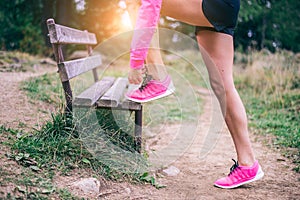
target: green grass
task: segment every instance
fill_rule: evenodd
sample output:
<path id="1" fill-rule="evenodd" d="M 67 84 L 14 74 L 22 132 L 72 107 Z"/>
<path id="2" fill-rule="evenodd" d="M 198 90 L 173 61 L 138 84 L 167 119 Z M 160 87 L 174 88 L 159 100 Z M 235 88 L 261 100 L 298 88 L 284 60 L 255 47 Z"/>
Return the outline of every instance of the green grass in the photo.
<path id="1" fill-rule="evenodd" d="M 287 154 L 288 156 L 293 157 L 296 163 L 299 156 L 299 106 L 299 88 L 300 84 L 299 69 L 297 62 L 291 52 L 280 52 L 276 54 L 271 54 L 262 50 L 262 52 L 253 52 L 247 55 L 237 54 L 235 59 L 238 69 L 236 69 L 235 80 L 237 87 L 246 105 L 247 111 L 249 113 L 250 125 L 257 130 L 257 132 L 272 134 L 276 136 L 275 144 L 284 147 L 298 149 L 297 153 Z M 188 117 L 195 115 L 195 111 L 194 106 L 184 106 L 183 102 L 188 102 L 190 99 L 179 99 L 173 96 L 145 105 L 144 124 L 156 122 L 156 124 L 167 123 L 177 123 L 183 120 L 192 120 Z M 185 91 L 189 86 L 193 89 L 199 87 L 207 87 L 200 74 L 185 60 L 177 56 L 176 58 L 165 62 L 174 81 L 178 97 L 184 97 Z M 42 100 L 48 102 L 57 102 L 57 99 L 61 99 L 61 86 L 57 75 L 44 75 L 44 76 L 32 79 L 24 84 L 24 88 L 32 98 Z M 114 144 L 121 145 L 125 150 L 133 146 L 131 136 L 126 135 L 130 130 L 121 131 L 120 126 L 107 133 L 122 138 L 128 138 L 129 144 L 109 138 Z M 92 82 L 91 73 L 83 76 L 80 84 L 76 83 L 77 79 L 71 83 L 78 94 Z M 109 68 L 103 75 L 116 76 L 126 76 L 126 70 L 117 71 Z M 201 108 L 201 100 L 196 96 L 195 105 Z M 126 62 L 122 59 L 115 61 L 115 64 L 124 64 Z M 184 52 L 185 57 L 189 57 L 190 52 Z M 152 112 L 160 108 L 164 112 Z M 183 83 L 187 80 L 187 84 L 179 84 Z M 297 164 L 298 171 L 300 164 Z"/>
<path id="2" fill-rule="evenodd" d="M 20 177 L 10 176 L 8 171 L 0 167 L 0 184 L 14 183 L 18 192 L 17 196 L 13 194 L 7 194 L 7 199 L 23 198 L 40 199 L 45 199 L 52 195 L 61 199 L 78 199 L 65 189 L 58 191 L 51 183 L 55 171 L 65 175 L 76 168 L 80 168 L 92 170 L 95 176 L 101 175 L 114 180 L 128 180 L 132 182 L 147 182 L 158 188 L 164 187 L 157 183 L 152 175 L 147 172 L 132 171 L 128 173 L 119 169 L 135 165 L 135 161 L 147 165 L 144 161 L 131 159 L 125 160 L 129 163 L 123 162 L 127 155 L 134 155 L 133 118 L 130 112 L 113 112 L 109 110 L 100 110 L 93 116 L 89 114 L 90 110 L 86 110 L 74 119 L 81 124 L 89 126 L 77 127 L 60 113 L 52 114 L 51 119 L 39 129 L 28 133 L 0 126 L 0 135 L 6 139 L 0 142 L 13 150 L 6 157 L 14 160 L 22 166 L 22 172 Z M 276 139 L 272 142 L 284 150 L 286 156 L 292 158 L 296 165 L 295 170 L 300 172 L 300 132 L 299 128 L 300 120 L 299 114 L 300 108 L 300 85 L 299 68 L 292 56 L 281 53 L 273 55 L 259 53 L 237 60 L 241 67 L 236 70 L 241 73 L 235 75 L 236 85 L 246 106 L 251 126 L 257 133 L 275 135 Z M 201 111 L 201 99 L 194 93 L 198 87 L 205 87 L 206 84 L 200 74 L 184 60 L 179 58 L 167 62 L 168 68 L 174 80 L 177 94 L 148 104 L 144 108 L 144 124 L 152 124 L 156 125 L 189 121 Z M 55 104 L 63 102 L 61 83 L 57 74 L 47 74 L 40 77 L 33 78 L 23 83 L 22 87 L 33 101 L 38 100 Z M 92 82 L 91 74 L 85 74 L 81 79 L 79 83 L 75 81 L 70 82 L 78 94 Z M 125 71 L 108 70 L 104 75 L 117 76 L 126 76 Z M 40 188 L 34 192 L 29 191 L 30 187 Z M 186 96 L 187 87 L 192 92 Z M 93 141 L 87 145 L 86 141 Z M 142 154 L 141 159 L 147 157 Z M 112 153 L 117 156 L 112 158 Z M 199 110 L 194 109 L 196 106 Z"/>
<path id="3" fill-rule="evenodd" d="M 295 170 L 300 172 L 300 132 L 299 123 L 300 125 L 299 107 L 300 105 L 298 101 L 297 106 L 291 106 L 292 101 L 291 103 L 290 99 L 297 98 L 299 101 L 300 95 L 298 94 L 292 94 L 288 95 L 288 100 L 284 102 L 265 101 L 259 98 L 252 98 L 248 96 L 250 95 L 243 92 L 242 98 L 247 100 L 245 101 L 250 120 L 251 121 L 250 126 L 254 127 L 259 133 L 264 134 L 271 134 L 277 136 L 273 144 L 286 148 L 285 152 L 284 154 L 292 159 L 297 166 L 296 166 Z"/>
<path id="4" fill-rule="evenodd" d="M 91 170 L 95 176 L 100 175 L 113 180 L 127 180 L 131 182 L 138 182 L 149 183 L 157 188 L 161 188 L 165 186 L 159 184 L 151 174 L 144 170 L 148 165 L 146 155 L 136 154 L 133 130 L 134 125 L 133 114 L 127 111 L 98 110 L 93 116 L 93 111 L 88 109 L 82 112 L 80 111 L 75 114 L 73 123 L 59 111 L 52 114 L 51 119 L 46 122 L 41 128 L 26 133 L 20 130 L 8 129 L 0 125 L 0 135 L 5 134 L 6 140 L 1 143 L 12 149 L 11 152 L 6 155 L 8 159 L 14 160 L 21 166 L 22 172 L 21 176 L 17 177 L 12 176 L 8 177 L 9 173 L 4 169 L 0 169 L 0 175 L 6 178 L 3 184 L 10 182 L 15 184 L 17 193 L 13 194 L 7 194 L 7 199 L 13 199 L 18 197 L 36 199 L 43 199 L 54 196 L 63 199 L 75 199 L 68 190 L 59 190 L 51 184 L 54 174 L 58 172 L 63 175 L 67 175 L 72 169 L 81 168 Z M 59 79 L 58 74 L 46 74 L 42 76 L 33 78 L 26 81 L 22 82 L 21 87 L 27 94 L 30 98 L 32 102 L 41 101 L 53 104 L 61 104 L 64 100 L 62 87 Z M 185 87 L 177 86 L 178 95 L 185 104 L 182 106 L 178 102 L 178 98 L 171 97 L 156 101 L 166 110 L 163 115 L 153 117 L 161 123 L 175 123 L 185 120 L 190 120 L 191 114 L 196 111 L 188 105 L 184 89 Z M 193 70 L 187 68 L 187 64 L 176 69 L 176 65 L 174 63 L 174 80 L 179 81 L 183 80 L 189 82 L 189 87 L 194 87 L 199 77 L 193 73 Z M 93 82 L 91 73 L 86 73 L 70 83 L 74 89 L 74 95 L 79 94 L 81 92 Z M 126 76 L 127 72 L 120 70 L 109 69 L 102 75 L 117 76 Z M 200 103 L 200 98 L 193 96 L 195 91 L 190 94 L 195 98 L 194 103 Z M 149 104 L 148 108 L 154 108 L 156 104 Z M 149 122 L 149 118 L 145 117 L 145 123 Z M 177 76 L 181 73 L 186 75 L 183 77 Z M 152 110 L 149 113 L 145 107 L 147 117 Z M 36 188 L 36 190 L 29 190 L 29 188 Z M 115 64 L 121 64 L 116 61 Z"/>
<path id="5" fill-rule="evenodd" d="M 64 199 L 68 200 L 66 199 L 77 200 L 84 200 L 84 198 L 80 198 L 76 197 L 70 193 L 67 189 L 61 189 L 58 191 L 59 197 L 60 199 Z"/>
<path id="6" fill-rule="evenodd" d="M 91 169 L 96 173 L 111 179 L 118 180 L 130 180 L 136 182 L 147 182 L 142 175 L 138 172 L 131 171 L 130 173 L 116 170 L 116 166 L 122 168 L 122 158 L 118 161 L 108 158 L 116 146 L 116 151 L 126 151 L 134 153 L 136 148 L 133 133 L 133 122 L 132 113 L 125 111 L 113 111 L 106 109 L 102 110 L 97 110 L 95 119 L 87 115 L 80 119 L 75 117 L 74 121 L 78 120 L 82 123 L 88 122 L 83 134 L 79 134 L 77 129 L 73 125 L 69 124 L 62 114 L 52 114 L 52 120 L 47 122 L 41 129 L 25 135 L 17 140 L 13 145 L 14 154 L 11 156 L 18 159 L 19 163 L 27 167 L 26 163 L 27 159 L 32 159 L 37 163 L 36 167 L 40 169 L 55 170 L 65 173 L 77 166 Z M 24 82 L 22 88 L 27 91 L 28 96 L 33 100 L 38 100 L 50 103 L 56 103 L 61 101 L 62 97 L 61 85 L 59 78 L 56 74 L 47 74 L 40 77 L 36 77 Z M 109 148 L 102 146 L 101 158 L 96 156 L 86 148 L 84 135 L 88 135 L 88 139 L 93 138 L 93 141 L 101 141 L 101 138 L 106 142 L 101 145 L 106 145 L 105 143 L 109 143 L 113 148 Z M 93 83 L 92 73 L 86 73 L 71 82 L 75 95 L 80 93 L 89 85 Z M 113 72 L 108 70 L 105 75 L 116 75 Z M 159 185 L 155 182 L 155 186 Z"/>
<path id="7" fill-rule="evenodd" d="M 36 162 L 31 158 L 29 154 L 25 154 L 19 153 L 15 154 L 12 152 L 7 151 L 5 155 L 0 159 L 6 159 L 14 161 L 28 167 L 17 167 L 17 176 L 14 172 L 12 173 L 16 166 L 11 166 L 11 163 L 7 162 L 3 162 L 3 164 L 0 168 L 0 186 L 14 185 L 15 187 L 12 193 L 6 193 L 8 194 L 1 193 L 2 196 L 5 195 L 5 199 L 48 199 L 47 196 L 55 193 L 55 188 L 52 183 L 51 179 L 55 174 L 51 171 L 42 171 L 36 166 Z M 8 128 L 3 127 L 5 126 L 0 126 L 1 145 L 8 147 L 4 149 L 6 149 L 11 147 L 15 142 L 20 135 L 20 130 L 15 130 Z M 36 173 L 38 169 L 40 173 Z"/>
<path id="8" fill-rule="evenodd" d="M 148 182 L 156 187 L 163 187 L 154 181 L 156 180 L 146 172 L 117 170 L 116 166 L 122 167 L 127 166 L 120 162 L 124 160 L 115 160 L 109 157 L 114 150 L 119 148 L 105 148 L 105 143 L 100 143 L 99 149 L 102 150 L 100 157 L 107 155 L 101 159 L 88 149 L 83 138 L 79 136 L 77 131 L 81 129 L 75 127 L 64 115 L 60 114 L 53 115 L 51 121 L 49 121 L 40 129 L 30 133 L 22 133 L 21 135 L 19 130 L 8 129 L 0 125 L 0 135 L 4 136 L 8 139 L 1 144 L 11 147 L 11 152 L 7 154 L 7 158 L 15 161 L 22 166 L 22 172 L 21 176 L 13 176 L 8 177 L 9 173 L 1 169 L 0 170 L 1 177 L 3 177 L 2 184 L 9 183 L 14 183 L 18 191 L 18 194 L 6 194 L 12 197 L 18 197 L 20 196 L 32 199 L 44 199 L 49 195 L 59 195 L 62 199 L 70 197 L 70 193 L 65 190 L 57 190 L 51 183 L 55 173 L 58 172 L 62 175 L 66 175 L 75 168 L 90 169 L 96 177 L 100 175 L 113 180 L 125 180 L 133 182 Z M 120 118 L 118 120 L 119 124 L 112 124 L 110 117 L 114 117 L 108 110 L 104 110 L 98 115 L 101 125 L 98 129 L 94 129 L 96 133 L 89 131 L 89 138 L 93 137 L 93 141 L 98 141 L 105 140 L 122 149 L 126 152 L 130 151 L 134 152 L 134 138 L 127 134 L 127 130 L 121 127 Z M 90 121 L 88 114 L 85 119 L 80 119 Z M 36 188 L 33 193 L 29 188 Z"/>
<path id="9" fill-rule="evenodd" d="M 23 136 L 16 140 L 12 147 L 13 153 L 11 157 L 15 159 L 20 164 L 24 166 L 38 169 L 56 170 L 65 173 L 77 167 L 91 168 L 98 174 L 100 174 L 112 179 L 118 178 L 124 176 L 116 171 L 115 171 L 99 161 L 85 148 L 81 138 L 78 138 L 78 134 L 75 127 L 71 125 L 69 121 L 61 113 L 56 115 L 52 115 L 52 120 L 47 122 L 41 129 L 29 134 L 24 134 Z M 33 162 L 28 162 L 32 159 Z"/>
<path id="10" fill-rule="evenodd" d="M 33 100 L 38 100 L 43 101 L 49 103 L 54 103 L 58 104 L 62 102 L 63 96 L 62 88 L 58 74 L 46 74 L 39 77 L 29 78 L 31 79 L 22 82 L 21 85 L 21 89 L 25 90 L 26 91 L 28 96 Z"/>
<path id="11" fill-rule="evenodd" d="M 254 128 L 259 133 L 264 135 L 271 134 L 276 136 L 273 144 L 283 149 L 284 155 L 292 159 L 296 165 L 295 171 L 300 172 L 300 113 L 299 115 L 300 107 L 299 66 L 293 56 L 288 56 L 286 52 L 279 52 L 275 54 L 264 54 L 261 52 L 253 52 L 251 59 L 252 61 L 244 66 L 240 73 L 236 75 L 235 81 L 246 107 L 250 121 L 250 126 Z"/>

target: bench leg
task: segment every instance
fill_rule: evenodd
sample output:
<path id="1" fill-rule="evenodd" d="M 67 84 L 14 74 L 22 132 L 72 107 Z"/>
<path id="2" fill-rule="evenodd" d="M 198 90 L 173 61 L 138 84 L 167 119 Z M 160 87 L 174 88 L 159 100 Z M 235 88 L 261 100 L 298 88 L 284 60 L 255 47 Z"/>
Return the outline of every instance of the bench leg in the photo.
<path id="1" fill-rule="evenodd" d="M 135 136 L 136 150 L 140 153 L 141 153 L 142 139 L 142 107 L 141 110 L 137 111 L 135 111 Z"/>
<path id="2" fill-rule="evenodd" d="M 69 81 L 64 82 L 62 83 L 63 87 L 63 88 L 65 92 L 66 107 L 65 112 L 69 114 L 70 113 L 72 113 L 72 105 L 73 97 L 71 87 Z"/>

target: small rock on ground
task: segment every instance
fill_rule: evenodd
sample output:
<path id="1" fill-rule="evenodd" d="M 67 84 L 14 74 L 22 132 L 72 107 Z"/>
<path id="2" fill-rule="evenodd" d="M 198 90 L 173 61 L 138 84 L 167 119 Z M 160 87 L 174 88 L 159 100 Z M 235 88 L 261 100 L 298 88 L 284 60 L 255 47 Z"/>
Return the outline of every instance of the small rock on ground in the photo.
<path id="1" fill-rule="evenodd" d="M 163 174 L 169 176 L 175 176 L 179 174 L 180 172 L 180 170 L 174 166 L 172 166 L 168 167 L 168 168 L 163 170 Z"/>
<path id="2" fill-rule="evenodd" d="M 80 189 L 83 193 L 87 194 L 92 193 L 99 193 L 100 183 L 96 178 L 85 178 L 71 184 L 70 186 L 72 189 L 72 187 Z"/>

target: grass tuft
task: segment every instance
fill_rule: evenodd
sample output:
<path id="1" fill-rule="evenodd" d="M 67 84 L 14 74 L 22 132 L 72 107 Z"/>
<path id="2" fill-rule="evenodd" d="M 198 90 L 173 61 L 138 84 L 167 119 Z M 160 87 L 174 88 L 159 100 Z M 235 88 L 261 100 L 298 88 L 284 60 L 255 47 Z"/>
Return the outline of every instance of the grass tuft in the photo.
<path id="1" fill-rule="evenodd" d="M 43 101 L 49 103 L 54 103 L 58 104 L 62 102 L 63 96 L 61 84 L 59 78 L 57 74 L 45 74 L 43 75 L 38 77 L 30 78 L 29 80 L 23 81 L 20 88 L 26 91 L 28 96 L 33 100 L 38 100 Z"/>
<path id="2" fill-rule="evenodd" d="M 235 79 L 236 85 L 244 101 L 250 120 L 250 125 L 262 134 L 272 134 L 276 136 L 275 145 L 285 148 L 285 155 L 293 160 L 296 165 L 295 170 L 299 172 L 300 166 L 300 114 L 300 89 L 299 85 L 300 75 L 298 62 L 292 53 L 283 51 L 275 54 L 263 54 L 263 52 L 252 52 L 251 58 L 251 62 L 235 63 L 239 67 Z M 240 57 L 235 60 L 242 60 Z"/>
<path id="3" fill-rule="evenodd" d="M 86 146 L 82 139 L 78 135 L 76 126 L 69 121 L 72 121 L 64 116 L 66 115 L 60 114 L 52 115 L 51 121 L 46 122 L 44 126 L 39 130 L 35 130 L 32 134 L 24 134 L 13 143 L 12 148 L 12 154 L 9 156 L 23 166 L 28 167 L 37 172 L 46 170 L 47 171 L 57 170 L 63 174 L 67 174 L 71 170 L 75 168 L 88 168 L 93 170 L 97 174 L 113 180 L 130 180 L 136 182 L 145 181 L 140 178 L 143 174 L 137 171 L 136 173 L 117 170 L 113 165 L 117 165 L 120 161 L 112 159 L 110 163 L 106 163 L 101 160 L 86 148 Z M 126 132 L 116 125 L 112 124 L 108 117 L 112 114 L 107 110 L 103 110 L 100 116 L 104 116 L 103 121 L 99 121 L 102 125 L 101 130 L 106 138 L 115 145 L 124 150 L 124 152 L 131 151 L 133 152 L 135 147 L 134 138 L 126 135 Z M 105 125 L 108 121 L 108 126 L 104 129 Z M 101 138 L 96 138 L 95 140 L 101 140 Z M 109 151 L 113 151 L 113 149 L 108 149 Z"/>

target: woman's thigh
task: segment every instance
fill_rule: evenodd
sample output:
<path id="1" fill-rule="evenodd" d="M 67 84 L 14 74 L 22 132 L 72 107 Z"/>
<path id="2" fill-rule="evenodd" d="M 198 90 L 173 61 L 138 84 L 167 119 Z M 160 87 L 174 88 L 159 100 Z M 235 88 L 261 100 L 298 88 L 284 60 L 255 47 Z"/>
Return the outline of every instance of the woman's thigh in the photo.
<path id="1" fill-rule="evenodd" d="M 202 0 L 162 0 L 162 7 L 161 11 L 162 15 L 167 16 L 192 25 L 201 26 L 212 27 L 211 23 L 208 21 L 203 12 L 202 7 Z"/>
<path id="2" fill-rule="evenodd" d="M 207 31 L 201 31 L 197 36 L 197 40 L 199 45 L 200 51 L 204 60 L 211 79 L 212 78 L 217 82 L 221 81 L 222 85 L 227 89 L 231 89 L 234 87 L 233 80 L 233 58 L 234 54 L 233 37 L 227 34 L 215 32 Z"/>

